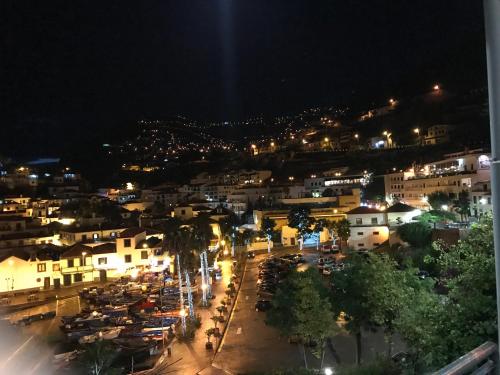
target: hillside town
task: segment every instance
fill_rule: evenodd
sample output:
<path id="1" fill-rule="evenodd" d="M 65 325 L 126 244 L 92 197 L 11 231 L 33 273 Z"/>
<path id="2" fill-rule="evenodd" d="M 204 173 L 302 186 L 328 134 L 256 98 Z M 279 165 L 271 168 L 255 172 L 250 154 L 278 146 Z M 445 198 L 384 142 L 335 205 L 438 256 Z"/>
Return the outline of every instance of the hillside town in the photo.
<path id="1" fill-rule="evenodd" d="M 500 138 L 500 0 L 395 2 L 281 1 L 100 2 L 27 4 L 7 1 L 0 14 L 3 26 L 0 97 L 3 107 L 0 131 L 0 375 L 166 375 L 491 375 L 499 372 L 500 280 L 499 160 Z"/>

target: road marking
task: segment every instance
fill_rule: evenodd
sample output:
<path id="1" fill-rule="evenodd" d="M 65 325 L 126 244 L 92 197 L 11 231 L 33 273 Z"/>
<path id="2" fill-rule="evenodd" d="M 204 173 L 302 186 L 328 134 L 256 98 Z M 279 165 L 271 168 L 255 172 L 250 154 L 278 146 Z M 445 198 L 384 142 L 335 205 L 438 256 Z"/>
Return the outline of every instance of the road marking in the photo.
<path id="1" fill-rule="evenodd" d="M 241 334 L 242 330 L 242 329 L 240 326 L 237 330 L 236 334 L 239 335 Z"/>
<path id="2" fill-rule="evenodd" d="M 30 336 L 23 344 L 19 346 L 17 350 L 7 358 L 7 359 L 0 367 L 1 368 L 5 367 L 5 365 L 17 355 L 34 337 L 35 336 Z"/>

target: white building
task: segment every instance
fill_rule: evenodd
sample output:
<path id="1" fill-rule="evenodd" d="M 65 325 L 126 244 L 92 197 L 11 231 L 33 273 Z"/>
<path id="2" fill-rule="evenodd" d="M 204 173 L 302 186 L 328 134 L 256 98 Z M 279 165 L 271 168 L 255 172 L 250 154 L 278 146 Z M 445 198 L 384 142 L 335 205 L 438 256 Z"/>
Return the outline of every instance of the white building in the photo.
<path id="1" fill-rule="evenodd" d="M 427 202 L 427 196 L 432 193 L 439 191 L 447 192 L 452 197 L 457 197 L 460 192 L 465 191 L 470 192 L 471 188 L 478 182 L 490 180 L 490 162 L 489 155 L 482 153 L 481 150 L 473 150 L 468 152 L 463 152 L 445 155 L 445 159 L 420 166 L 414 166 L 406 171 L 395 171 L 384 176 L 385 190 L 385 197 L 387 202 L 391 203 L 399 201 L 418 208 L 425 209 L 429 209 L 429 205 Z"/>
<path id="2" fill-rule="evenodd" d="M 491 185 L 490 181 L 477 181 L 472 187 L 470 194 L 471 195 L 470 200 L 471 215 L 478 218 L 487 213 L 491 213 L 492 211 Z"/>
<path id="3" fill-rule="evenodd" d="M 385 212 L 379 210 L 374 208 L 364 207 L 358 207 L 346 213 L 350 226 L 350 236 L 348 240 L 348 246 L 355 250 L 369 250 L 379 246 L 389 239 L 389 229 Z"/>

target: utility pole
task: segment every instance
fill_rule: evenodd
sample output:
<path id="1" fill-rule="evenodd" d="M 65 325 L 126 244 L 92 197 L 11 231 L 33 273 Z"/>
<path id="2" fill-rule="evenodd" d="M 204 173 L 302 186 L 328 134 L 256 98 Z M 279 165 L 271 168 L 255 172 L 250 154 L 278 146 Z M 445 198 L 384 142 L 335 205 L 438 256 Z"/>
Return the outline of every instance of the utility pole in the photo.
<path id="1" fill-rule="evenodd" d="M 497 320 L 500 324 L 500 218 L 500 199 L 499 195 L 500 191 L 500 0 L 484 0 L 483 4 L 484 8 L 487 65 L 488 77 L 489 111 L 490 119 L 491 153 L 491 184 L 493 219 L 494 245 L 495 255 L 496 285 L 497 293 Z M 500 373 L 497 365 L 496 374 Z M 500 339 L 500 331 L 498 334 Z"/>

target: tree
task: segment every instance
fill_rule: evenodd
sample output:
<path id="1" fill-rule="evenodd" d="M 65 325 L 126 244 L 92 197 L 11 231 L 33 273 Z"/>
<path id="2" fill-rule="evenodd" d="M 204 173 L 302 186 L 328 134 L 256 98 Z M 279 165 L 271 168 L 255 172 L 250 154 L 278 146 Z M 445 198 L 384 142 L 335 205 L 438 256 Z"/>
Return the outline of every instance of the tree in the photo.
<path id="1" fill-rule="evenodd" d="M 396 232 L 401 239 L 402 240 L 410 245 L 410 246 L 418 248 L 430 245 L 431 241 L 432 231 L 430 227 L 426 224 L 421 222 L 415 223 L 409 223 L 398 226 Z"/>
<path id="2" fill-rule="evenodd" d="M 388 349 L 390 354 L 392 343 L 392 336 L 394 332 L 394 324 L 404 303 L 408 300 L 407 296 L 415 286 L 418 280 L 413 269 L 403 272 L 396 270 L 395 263 L 386 256 L 370 254 L 366 257 L 356 254 L 352 254 L 346 259 L 347 267 L 341 272 L 332 273 L 332 298 L 335 316 L 343 313 L 347 322 L 346 327 L 348 331 L 356 337 L 357 355 L 357 364 L 361 363 L 362 350 L 361 343 L 361 334 L 363 329 L 374 329 L 379 326 L 383 326 L 389 342 Z"/>
<path id="3" fill-rule="evenodd" d="M 313 229 L 313 233 L 317 234 L 316 235 L 316 250 L 319 250 L 319 246 L 320 238 L 321 234 L 326 227 L 327 229 L 328 223 L 325 219 L 320 219 L 316 221 L 315 222 Z"/>
<path id="4" fill-rule="evenodd" d="M 470 215 L 470 202 L 469 195 L 467 191 L 461 191 L 458 195 L 458 199 L 454 201 L 453 209 L 459 214 L 462 222 L 467 221 Z"/>
<path id="5" fill-rule="evenodd" d="M 437 191 L 428 195 L 427 199 L 430 206 L 435 210 L 442 210 L 444 205 L 445 206 L 449 206 L 452 202 L 450 197 L 449 194 L 443 191 Z"/>
<path id="6" fill-rule="evenodd" d="M 117 352 L 115 346 L 104 340 L 100 340 L 86 346 L 86 349 L 81 359 L 82 365 L 87 373 L 93 375 L 104 375 L 119 374 L 121 370 L 112 368 L 112 364 L 117 356 Z"/>
<path id="7" fill-rule="evenodd" d="M 314 218 L 310 218 L 310 209 L 306 207 L 293 207 L 290 211 L 288 215 L 288 225 L 292 228 L 297 229 L 298 237 L 299 235 L 300 250 L 302 250 L 304 240 L 309 236 L 312 231 L 311 227 L 314 222 Z"/>
<path id="8" fill-rule="evenodd" d="M 418 221 L 424 223 L 433 224 L 433 227 L 436 228 L 436 224 L 439 223 L 450 221 L 454 221 L 456 218 L 455 214 L 451 212 L 438 209 L 440 210 L 431 210 L 422 214 L 417 217 Z"/>
<path id="9" fill-rule="evenodd" d="M 172 220 L 167 221 L 164 227 L 165 237 L 165 242 L 168 250 L 175 253 L 176 255 L 180 257 L 180 262 L 181 268 L 188 270 L 190 273 L 195 268 L 196 264 L 195 253 L 194 255 L 193 248 L 195 247 L 193 233 L 189 227 L 185 226 L 181 226 L 181 222 L 177 219 L 172 218 Z"/>
<path id="10" fill-rule="evenodd" d="M 497 337 L 495 267 L 493 240 L 492 219 L 488 215 L 472 228 L 468 237 L 454 246 L 445 249 L 438 243 L 434 245 L 438 253 L 435 259 L 441 269 L 441 281 L 449 291 L 445 297 L 428 290 L 421 290 L 401 309 L 401 313 L 395 324 L 398 331 L 409 345 L 414 359 L 414 365 L 417 373 L 423 373 L 443 366 L 488 340 L 495 341 Z"/>
<path id="11" fill-rule="evenodd" d="M 205 250 L 207 250 L 209 246 L 211 241 L 214 237 L 212 228 L 210 224 L 210 218 L 206 215 L 200 215 L 192 219 L 191 223 L 191 227 L 193 236 L 193 240 L 194 248 L 200 253 Z"/>
<path id="12" fill-rule="evenodd" d="M 438 336 L 444 336 L 447 348 L 445 352 L 447 362 L 455 359 L 487 340 L 495 341 L 497 333 L 497 320 L 495 267 L 492 220 L 491 216 L 485 216 L 478 224 L 473 226 L 467 238 L 449 249 L 441 248 L 439 244 L 436 245 L 440 253 L 439 262 L 446 285 L 449 291 L 445 306 L 444 323 L 442 324 L 443 332 L 439 332 Z"/>
<path id="13" fill-rule="evenodd" d="M 276 227 L 276 223 L 273 219 L 266 217 L 262 219 L 261 228 L 262 233 L 266 236 L 268 243 L 268 253 L 272 252 L 271 251 L 271 241 L 273 236 L 275 232 L 274 228 Z"/>
<path id="14" fill-rule="evenodd" d="M 266 323 L 275 326 L 284 336 L 296 336 L 301 339 L 303 343 L 314 341 L 318 344 L 319 352 L 318 354 L 322 361 L 324 354 L 324 348 L 327 338 L 331 336 L 337 328 L 331 305 L 328 299 L 328 292 L 324 286 L 316 271 L 311 268 L 304 272 L 293 271 L 286 279 L 284 283 L 280 285 L 272 302 L 272 308 L 268 311 Z"/>
<path id="15" fill-rule="evenodd" d="M 338 237 L 340 238 L 339 249 L 342 249 L 342 241 L 347 241 L 350 235 L 350 222 L 346 219 L 345 218 L 335 223 L 335 231 Z"/>
<path id="16" fill-rule="evenodd" d="M 240 222 L 237 216 L 233 214 L 228 216 L 225 218 L 219 221 L 219 225 L 223 239 L 227 242 L 231 242 L 231 254 L 234 258 L 236 239 L 239 232 L 238 230 Z"/>

